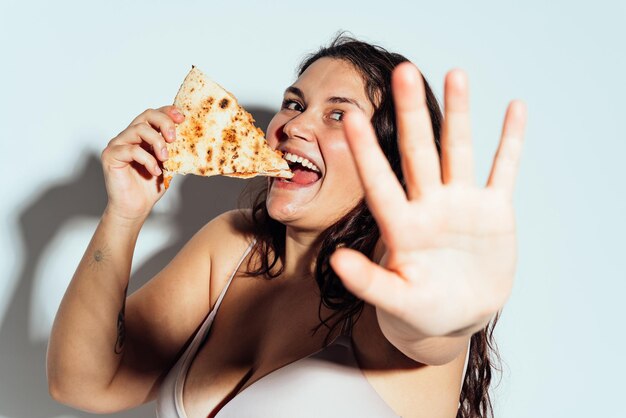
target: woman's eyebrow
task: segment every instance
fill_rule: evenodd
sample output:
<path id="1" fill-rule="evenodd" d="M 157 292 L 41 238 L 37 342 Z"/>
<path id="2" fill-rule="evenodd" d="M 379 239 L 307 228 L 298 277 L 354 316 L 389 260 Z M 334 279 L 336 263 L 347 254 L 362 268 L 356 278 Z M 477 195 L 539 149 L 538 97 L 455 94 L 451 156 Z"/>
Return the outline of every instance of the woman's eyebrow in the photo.
<path id="1" fill-rule="evenodd" d="M 290 93 L 291 93 L 297 96 L 302 100 L 305 101 L 304 95 L 302 91 L 298 88 L 293 86 L 286 87 L 285 94 Z"/>
<path id="2" fill-rule="evenodd" d="M 356 100 L 351 98 L 336 96 L 334 96 L 327 99 L 327 102 L 334 103 L 349 103 L 354 105 L 363 111 L 364 110 Z"/>

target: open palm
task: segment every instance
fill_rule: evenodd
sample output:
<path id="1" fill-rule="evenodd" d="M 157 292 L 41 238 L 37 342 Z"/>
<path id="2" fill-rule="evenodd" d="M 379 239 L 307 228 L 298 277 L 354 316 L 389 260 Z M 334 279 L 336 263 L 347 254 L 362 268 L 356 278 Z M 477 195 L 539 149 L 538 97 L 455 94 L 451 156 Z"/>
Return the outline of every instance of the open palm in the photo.
<path id="1" fill-rule="evenodd" d="M 435 145 L 421 76 L 413 64 L 403 63 L 394 71 L 392 83 L 396 108 L 400 151 L 407 192 L 402 188 L 380 148 L 371 125 L 362 114 L 353 111 L 344 118 L 345 131 L 365 190 L 366 201 L 380 229 L 385 252 L 380 264 L 373 263 L 361 253 L 345 248 L 337 251 L 330 261 L 346 287 L 358 297 L 375 306 L 379 320 L 394 325 L 394 332 L 407 336 L 440 336 L 479 330 L 504 304 L 512 289 L 516 260 L 516 237 L 512 196 L 521 152 L 525 121 L 525 105 L 519 101 L 512 101 L 507 110 L 500 142 L 486 187 L 477 186 L 474 176 L 467 81 L 463 71 L 453 70 L 446 76 L 444 121 L 441 141 L 442 153 L 440 160 Z"/>

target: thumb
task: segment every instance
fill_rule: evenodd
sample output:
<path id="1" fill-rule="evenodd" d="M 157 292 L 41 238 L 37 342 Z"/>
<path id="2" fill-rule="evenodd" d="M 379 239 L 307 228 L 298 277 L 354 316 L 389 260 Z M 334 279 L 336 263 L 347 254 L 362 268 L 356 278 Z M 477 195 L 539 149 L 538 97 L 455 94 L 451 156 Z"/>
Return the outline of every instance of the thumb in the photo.
<path id="1" fill-rule="evenodd" d="M 340 248 L 333 253 L 330 259 L 331 266 L 342 281 L 345 287 L 357 297 L 392 314 L 401 312 L 406 294 L 406 283 L 395 274 L 368 259 L 367 257 L 358 251 L 346 248 Z"/>

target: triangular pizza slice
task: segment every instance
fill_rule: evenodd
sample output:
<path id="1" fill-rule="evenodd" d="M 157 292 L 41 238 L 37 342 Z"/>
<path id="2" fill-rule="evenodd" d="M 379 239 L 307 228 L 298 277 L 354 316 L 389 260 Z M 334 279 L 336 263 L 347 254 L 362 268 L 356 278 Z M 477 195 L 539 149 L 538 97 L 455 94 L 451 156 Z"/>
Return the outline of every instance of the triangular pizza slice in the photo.
<path id="1" fill-rule="evenodd" d="M 176 127 L 177 140 L 167 145 L 169 157 L 164 163 L 164 179 L 166 189 L 173 174 L 194 174 L 202 176 L 224 175 L 234 177 L 247 178 L 259 175 L 290 178 L 294 175 L 290 170 L 287 161 L 283 159 L 280 151 L 271 149 L 264 138 L 263 131 L 255 126 L 253 117 L 240 106 L 234 96 L 216 83 L 207 78 L 198 68 L 192 67 L 175 97 L 174 104 L 185 116 L 185 120 Z"/>

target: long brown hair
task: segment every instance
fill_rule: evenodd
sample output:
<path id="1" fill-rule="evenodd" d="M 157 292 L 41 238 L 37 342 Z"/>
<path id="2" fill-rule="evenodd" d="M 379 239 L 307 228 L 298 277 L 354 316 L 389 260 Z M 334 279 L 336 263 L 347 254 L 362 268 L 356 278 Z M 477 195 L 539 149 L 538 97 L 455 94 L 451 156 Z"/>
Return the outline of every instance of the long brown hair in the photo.
<path id="1" fill-rule="evenodd" d="M 367 95 L 375 110 L 371 121 L 382 149 L 401 184 L 405 187 L 397 141 L 397 132 L 395 122 L 395 112 L 391 89 L 391 73 L 397 65 L 408 60 L 401 55 L 387 51 L 383 48 L 340 34 L 329 45 L 306 57 L 298 69 L 298 77 L 316 60 L 326 57 L 343 60 L 353 65 L 363 78 Z M 315 278 L 321 293 L 318 315 L 321 323 L 312 330 L 314 334 L 322 325 L 329 329 L 327 339 L 336 327 L 349 317 L 352 323 L 359 317 L 363 309 L 364 301 L 357 298 L 344 287 L 341 281 L 330 266 L 329 258 L 337 248 L 343 246 L 357 250 L 371 258 L 380 234 L 378 226 L 363 199 L 356 207 L 320 234 L 316 243 L 320 247 L 315 266 Z M 499 360 L 492 332 L 497 321 L 497 316 L 485 328 L 471 337 L 471 347 L 467 370 L 460 395 L 460 406 L 456 418 L 482 418 L 494 415 L 488 392 L 495 360 Z M 269 279 L 277 278 L 282 272 L 285 249 L 285 226 L 269 216 L 266 205 L 267 188 L 263 187 L 253 201 L 250 219 L 251 229 L 256 239 L 253 251 L 261 262 L 255 266 L 248 265 L 248 274 Z M 441 154 L 440 139 L 443 116 L 436 98 L 429 84 L 424 77 L 427 106 L 429 110 L 437 150 Z M 321 318 L 322 304 L 334 312 L 329 318 Z M 334 318 L 332 325 L 327 323 Z"/>

